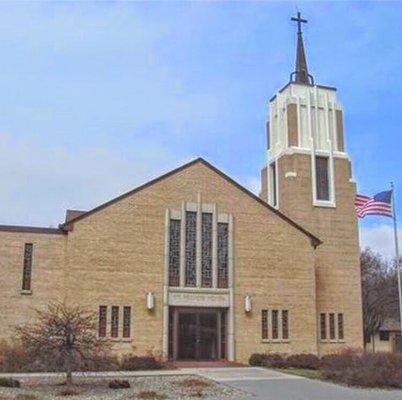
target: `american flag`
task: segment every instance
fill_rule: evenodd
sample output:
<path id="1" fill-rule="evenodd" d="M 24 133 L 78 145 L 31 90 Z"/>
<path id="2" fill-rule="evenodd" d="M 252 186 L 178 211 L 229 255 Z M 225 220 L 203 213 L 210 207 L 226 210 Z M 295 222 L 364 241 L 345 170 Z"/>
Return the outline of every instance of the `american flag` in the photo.
<path id="1" fill-rule="evenodd" d="M 380 192 L 373 197 L 371 197 L 357 194 L 355 201 L 355 209 L 358 217 L 363 218 L 367 215 L 373 215 L 382 216 L 393 217 L 392 204 L 392 190 Z"/>

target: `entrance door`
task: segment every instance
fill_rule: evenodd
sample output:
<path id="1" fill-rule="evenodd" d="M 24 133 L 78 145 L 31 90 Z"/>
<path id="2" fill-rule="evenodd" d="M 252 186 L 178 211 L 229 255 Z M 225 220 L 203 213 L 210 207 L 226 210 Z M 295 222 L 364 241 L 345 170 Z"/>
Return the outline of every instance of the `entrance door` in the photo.
<path id="1" fill-rule="evenodd" d="M 221 324 L 221 313 L 216 311 L 196 311 L 179 311 L 177 314 L 178 321 L 177 325 L 177 358 L 183 360 L 214 360 L 220 358 L 220 350 L 219 352 L 222 331 L 219 329 Z"/>
<path id="2" fill-rule="evenodd" d="M 197 345 L 198 331 L 197 314 L 193 313 L 179 313 L 179 328 L 178 337 L 179 341 L 178 352 L 178 358 L 186 360 L 187 359 L 196 359 L 197 353 Z"/>
<path id="3" fill-rule="evenodd" d="M 196 358 L 203 360 L 213 360 L 218 358 L 218 353 L 217 349 L 218 345 L 218 334 L 217 330 L 218 326 L 218 315 L 215 311 L 215 313 L 204 313 L 198 314 L 198 319 L 199 327 L 198 325 L 197 351 Z"/>

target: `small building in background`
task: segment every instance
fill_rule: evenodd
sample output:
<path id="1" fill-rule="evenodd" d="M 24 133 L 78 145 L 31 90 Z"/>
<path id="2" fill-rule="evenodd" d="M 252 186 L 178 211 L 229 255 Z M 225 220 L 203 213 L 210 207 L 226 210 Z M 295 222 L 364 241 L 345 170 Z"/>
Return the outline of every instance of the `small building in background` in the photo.
<path id="1" fill-rule="evenodd" d="M 377 333 L 372 336 L 368 345 L 371 350 L 375 352 L 402 352 L 402 344 L 400 324 L 399 320 L 393 319 L 386 319 L 381 325 Z"/>

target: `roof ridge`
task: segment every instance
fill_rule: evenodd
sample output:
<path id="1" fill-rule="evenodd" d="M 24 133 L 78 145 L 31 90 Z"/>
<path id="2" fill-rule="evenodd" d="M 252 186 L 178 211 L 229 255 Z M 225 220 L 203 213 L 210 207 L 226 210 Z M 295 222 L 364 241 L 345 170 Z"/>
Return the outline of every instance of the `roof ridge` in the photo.
<path id="1" fill-rule="evenodd" d="M 85 212 L 85 213 L 70 220 L 68 223 L 66 222 L 59 224 L 59 229 L 65 229 L 69 225 L 85 217 L 106 207 L 111 204 L 131 195 L 168 177 L 190 166 L 199 162 L 207 163 L 202 157 L 198 157 L 180 166 L 142 184 L 129 191 L 124 193 Z"/>

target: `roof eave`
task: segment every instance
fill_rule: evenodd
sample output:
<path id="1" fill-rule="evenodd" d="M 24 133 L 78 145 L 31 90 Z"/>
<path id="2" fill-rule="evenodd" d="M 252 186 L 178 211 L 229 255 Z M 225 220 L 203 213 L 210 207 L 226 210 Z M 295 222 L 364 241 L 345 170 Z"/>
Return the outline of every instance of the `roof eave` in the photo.
<path id="1" fill-rule="evenodd" d="M 62 235 L 67 233 L 63 230 L 59 228 L 51 228 L 32 226 L 7 225 L 0 225 L 0 232 L 18 233 L 22 233 L 45 234 L 55 234 Z"/>

